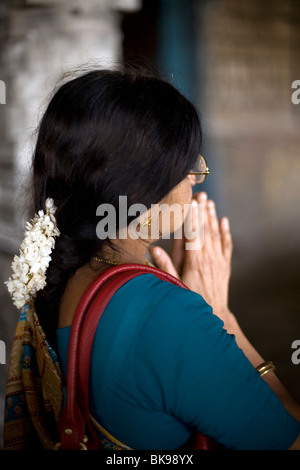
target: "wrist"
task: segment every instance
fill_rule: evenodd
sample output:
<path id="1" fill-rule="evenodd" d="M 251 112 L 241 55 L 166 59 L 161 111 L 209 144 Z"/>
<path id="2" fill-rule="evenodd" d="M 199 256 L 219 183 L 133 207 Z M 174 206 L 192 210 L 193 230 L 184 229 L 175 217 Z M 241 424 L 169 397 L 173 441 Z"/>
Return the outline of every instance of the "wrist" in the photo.
<path id="1" fill-rule="evenodd" d="M 223 322 L 224 324 L 224 328 L 229 332 L 233 330 L 237 324 L 237 321 L 234 315 L 229 309 L 228 307 L 225 307 L 221 308 L 213 308 L 213 313 L 219 317 Z"/>

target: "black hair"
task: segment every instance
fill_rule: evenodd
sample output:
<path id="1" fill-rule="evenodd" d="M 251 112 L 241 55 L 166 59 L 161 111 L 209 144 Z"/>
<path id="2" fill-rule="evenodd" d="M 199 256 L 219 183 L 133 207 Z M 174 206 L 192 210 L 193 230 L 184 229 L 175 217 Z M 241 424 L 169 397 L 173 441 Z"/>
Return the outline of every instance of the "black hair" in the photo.
<path id="1" fill-rule="evenodd" d="M 128 204 L 141 203 L 148 208 L 162 200 L 173 188 L 183 180 L 195 163 L 201 148 L 202 135 L 199 116 L 194 106 L 168 82 L 151 74 L 132 70 L 92 70 L 66 82 L 56 91 L 49 104 L 40 123 L 33 161 L 33 203 L 35 212 L 44 209 L 46 198 L 52 198 L 57 208 L 56 219 L 60 235 L 57 239 L 47 274 L 47 285 L 35 298 L 35 307 L 42 326 L 50 342 L 54 345 L 60 301 L 67 283 L 71 276 L 101 250 L 108 241 L 97 238 L 96 226 L 100 219 L 96 215 L 96 208 L 103 203 L 112 204 L 116 209 L 118 222 L 118 211 L 119 195 L 127 196 Z"/>

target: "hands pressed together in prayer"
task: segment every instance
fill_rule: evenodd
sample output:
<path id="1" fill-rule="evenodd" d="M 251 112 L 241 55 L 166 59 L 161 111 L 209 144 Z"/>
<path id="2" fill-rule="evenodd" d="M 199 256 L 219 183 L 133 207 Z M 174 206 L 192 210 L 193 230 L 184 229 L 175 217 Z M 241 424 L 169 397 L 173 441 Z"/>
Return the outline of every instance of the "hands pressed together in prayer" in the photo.
<path id="1" fill-rule="evenodd" d="M 151 256 L 157 267 L 171 274 L 182 281 L 188 288 L 200 294 L 213 309 L 214 313 L 222 318 L 228 311 L 228 299 L 229 283 L 231 271 L 231 263 L 233 247 L 231 233 L 228 220 L 225 216 L 219 221 L 217 215 L 214 201 L 207 199 L 206 193 L 201 192 L 194 195 L 193 199 L 197 204 L 192 206 L 193 214 L 193 232 L 196 225 L 197 212 L 199 209 L 198 204 L 203 210 L 201 220 L 204 225 L 204 241 L 195 249 L 185 250 L 185 244 L 187 240 L 183 237 L 180 239 L 174 239 L 171 256 L 170 257 L 162 247 L 153 246 L 150 250 Z M 189 244 L 194 240 L 188 240 Z"/>

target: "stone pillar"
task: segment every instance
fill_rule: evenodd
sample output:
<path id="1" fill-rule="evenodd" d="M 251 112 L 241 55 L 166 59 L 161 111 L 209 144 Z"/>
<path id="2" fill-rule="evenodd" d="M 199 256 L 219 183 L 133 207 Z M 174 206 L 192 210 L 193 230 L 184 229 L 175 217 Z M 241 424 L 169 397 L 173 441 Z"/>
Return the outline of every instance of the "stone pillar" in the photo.
<path id="1" fill-rule="evenodd" d="M 34 134 L 45 105 L 54 85 L 64 72 L 79 67 L 82 63 L 100 66 L 111 66 L 122 61 L 122 37 L 120 25 L 122 10 L 129 11 L 140 7 L 140 0 L 37 0 L 1 0 L 0 7 L 0 79 L 5 85 L 6 104 L 0 104 L 0 289 L 0 346 L 5 344 L 7 364 L 0 364 L 0 450 L 2 446 L 2 436 L 4 397 L 10 354 L 18 313 L 12 303 L 4 283 L 11 274 L 11 262 L 13 254 L 18 253 L 19 245 L 23 235 L 24 220 L 28 217 L 26 207 L 28 191 L 28 176 L 34 140 Z M 0 103 L 4 102 L 0 94 Z"/>
<path id="2" fill-rule="evenodd" d="M 0 78 L 6 84 L 7 94 L 6 104 L 1 106 L 0 182 L 0 250 L 15 252 L 19 244 L 24 220 L 27 216 L 27 181 L 34 141 L 34 134 L 48 98 L 58 79 L 68 70 L 75 70 L 82 65 L 106 67 L 122 63 L 122 35 L 120 25 L 122 10 L 129 11 L 140 8 L 140 0 L 87 0 L 83 1 L 63 0 L 28 0 L 24 2 L 16 1 L 4 4 L 0 11 L 0 21 L 6 26 L 1 31 L 1 60 L 2 65 Z"/>

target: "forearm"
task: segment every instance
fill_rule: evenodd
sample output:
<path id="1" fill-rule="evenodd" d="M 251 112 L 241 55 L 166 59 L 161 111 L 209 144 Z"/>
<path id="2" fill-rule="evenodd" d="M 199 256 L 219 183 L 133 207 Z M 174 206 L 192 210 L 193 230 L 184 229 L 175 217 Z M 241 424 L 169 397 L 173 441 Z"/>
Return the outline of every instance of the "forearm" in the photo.
<path id="1" fill-rule="evenodd" d="M 263 357 L 257 351 L 246 337 L 239 325 L 235 316 L 229 311 L 227 311 L 218 316 L 224 321 L 224 329 L 226 329 L 228 333 L 234 335 L 238 346 L 242 349 L 245 355 L 255 368 L 262 364 L 264 361 Z M 291 396 L 282 384 L 274 372 L 271 371 L 263 376 L 263 378 L 278 397 L 290 414 L 300 422 L 300 407 Z"/>
<path id="2" fill-rule="evenodd" d="M 224 329 L 230 334 L 234 335 L 238 346 L 241 348 L 248 359 L 255 368 L 264 362 L 263 358 L 253 346 L 246 337 L 239 325 L 236 318 L 233 313 L 227 310 L 220 313 L 218 312 L 216 313 L 219 317 L 224 323 Z"/>

